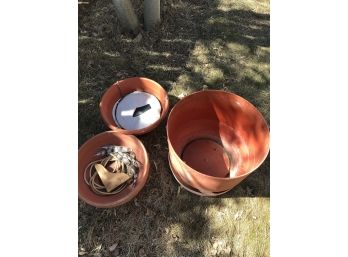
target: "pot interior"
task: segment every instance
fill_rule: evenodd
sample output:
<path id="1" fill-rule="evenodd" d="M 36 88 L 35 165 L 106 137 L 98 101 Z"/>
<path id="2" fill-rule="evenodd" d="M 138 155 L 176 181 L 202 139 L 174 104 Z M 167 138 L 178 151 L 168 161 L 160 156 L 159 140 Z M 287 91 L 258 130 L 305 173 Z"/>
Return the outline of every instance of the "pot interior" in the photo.
<path id="1" fill-rule="evenodd" d="M 259 166 L 268 154 L 269 140 L 269 131 L 266 123 L 262 116 L 253 105 L 244 99 L 236 95 L 222 91 L 213 91 L 209 90 L 199 92 L 191 95 L 180 101 L 173 109 L 169 117 L 167 126 L 168 132 L 168 139 L 174 150 L 181 160 L 193 169 L 201 173 L 212 176 L 222 178 L 240 176 L 253 170 Z"/>

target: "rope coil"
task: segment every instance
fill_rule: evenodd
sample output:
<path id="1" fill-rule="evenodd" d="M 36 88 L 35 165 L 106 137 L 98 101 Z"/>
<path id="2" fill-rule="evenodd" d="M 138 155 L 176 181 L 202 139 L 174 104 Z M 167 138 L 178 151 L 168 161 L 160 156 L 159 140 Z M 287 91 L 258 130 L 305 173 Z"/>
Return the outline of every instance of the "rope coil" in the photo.
<path id="1" fill-rule="evenodd" d="M 130 184 L 135 185 L 139 169 L 139 162 L 135 159 L 135 154 L 132 149 L 122 146 L 109 145 L 101 147 L 100 151 L 96 153 L 96 156 L 101 156 L 102 158 L 95 161 L 90 162 L 87 166 L 84 172 L 84 180 L 86 184 L 90 187 L 93 192 L 99 195 L 114 195 L 119 193 L 123 190 Z M 120 177 L 120 173 L 124 173 L 122 176 L 124 182 L 120 182 L 117 178 L 116 180 L 117 172 Z M 98 165 L 102 165 L 102 169 L 99 168 Z M 109 179 L 111 175 L 113 179 Z M 101 174 L 102 171 L 105 174 Z M 110 168 L 112 169 L 110 172 Z"/>

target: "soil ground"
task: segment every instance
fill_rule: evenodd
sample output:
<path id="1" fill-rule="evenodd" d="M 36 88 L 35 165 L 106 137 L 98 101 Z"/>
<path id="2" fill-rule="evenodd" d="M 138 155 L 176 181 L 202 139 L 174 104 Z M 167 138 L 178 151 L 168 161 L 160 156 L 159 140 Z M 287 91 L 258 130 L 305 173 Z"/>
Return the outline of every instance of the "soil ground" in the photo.
<path id="1" fill-rule="evenodd" d="M 79 146 L 92 136 L 108 129 L 104 124 L 99 114 L 99 101 L 104 91 L 117 80 L 134 76 L 144 76 L 159 82 L 169 93 L 171 107 L 178 101 L 180 97 L 205 88 L 224 89 L 240 95 L 255 105 L 269 122 L 270 103 L 269 98 L 269 53 L 270 47 L 269 0 L 222 0 L 218 1 L 200 0 L 161 0 L 162 22 L 155 32 L 141 32 L 141 40 L 136 40 L 134 35 L 122 31 L 111 0 L 87 0 L 79 4 Z M 94 256 L 232 256 L 264 257 L 269 256 L 269 199 L 270 193 L 269 156 L 256 171 L 231 191 L 220 197 L 210 198 L 196 196 L 180 188 L 170 171 L 167 159 L 167 146 L 164 120 L 158 128 L 146 135 L 139 137 L 147 149 L 151 162 L 151 172 L 149 180 L 136 199 L 121 207 L 110 209 L 97 209 L 79 200 L 79 255 Z M 143 1 L 132 1 L 140 22 L 143 23 Z"/>

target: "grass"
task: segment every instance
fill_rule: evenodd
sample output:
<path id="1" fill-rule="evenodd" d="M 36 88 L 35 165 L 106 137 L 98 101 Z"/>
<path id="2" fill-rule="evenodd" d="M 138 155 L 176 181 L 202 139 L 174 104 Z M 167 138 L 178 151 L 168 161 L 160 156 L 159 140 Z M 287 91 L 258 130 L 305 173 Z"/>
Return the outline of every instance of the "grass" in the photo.
<path id="1" fill-rule="evenodd" d="M 90 0 L 88 4 L 79 5 L 79 145 L 94 135 L 109 129 L 103 123 L 99 114 L 99 101 L 104 91 L 115 81 L 132 76 L 146 76 L 158 82 L 169 92 L 171 107 L 178 101 L 178 97 L 205 88 L 223 89 L 234 92 L 250 101 L 260 110 L 269 124 L 269 2 L 252 0 L 223 0 L 217 1 L 199 0 L 162 0 L 162 23 L 157 32 L 142 32 L 142 41 L 133 42 L 134 35 L 123 33 L 110 0 Z M 119 208 L 109 209 L 97 209 L 79 200 L 79 253 L 87 256 L 236 256 L 265 257 L 269 255 L 269 156 L 262 166 L 229 193 L 217 198 L 204 198 L 193 195 L 180 188 L 170 172 L 167 160 L 167 147 L 164 121 L 159 127 L 149 134 L 140 137 L 149 154 L 151 162 L 151 172 L 149 180 L 137 199 Z M 143 20 L 142 11 L 142 1 L 133 1 L 139 20 Z M 116 243 L 116 249 L 111 253 L 108 248 Z"/>

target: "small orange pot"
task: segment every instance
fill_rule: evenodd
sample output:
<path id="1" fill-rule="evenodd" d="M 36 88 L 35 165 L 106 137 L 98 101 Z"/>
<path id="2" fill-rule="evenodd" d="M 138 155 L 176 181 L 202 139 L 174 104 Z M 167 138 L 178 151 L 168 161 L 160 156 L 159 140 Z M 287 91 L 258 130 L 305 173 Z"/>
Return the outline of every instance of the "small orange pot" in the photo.
<path id="1" fill-rule="evenodd" d="M 124 134 L 128 134 L 139 135 L 147 133 L 157 127 L 166 115 L 168 111 L 169 103 L 167 92 L 163 89 L 161 85 L 154 81 L 147 78 L 139 77 L 134 77 L 118 81 L 111 86 L 107 90 L 103 95 L 99 106 L 100 110 L 101 116 L 106 125 L 112 130 L 120 132 Z M 155 96 L 159 101 L 161 105 L 162 109 L 161 115 L 159 120 L 147 127 L 142 129 L 136 130 L 126 130 L 122 128 L 118 127 L 113 118 L 112 111 L 114 106 L 116 102 L 126 95 L 135 91 L 143 91 L 151 94 Z"/>
<path id="2" fill-rule="evenodd" d="M 141 141 L 134 136 L 130 135 L 126 135 L 115 131 L 108 131 L 99 134 L 86 141 L 80 148 L 78 152 L 78 188 L 79 198 L 91 205 L 100 208 L 110 208 L 122 205 L 133 199 L 140 191 L 144 187 L 149 175 L 149 159 L 145 148 Z M 134 187 L 132 185 L 128 185 L 124 190 L 117 194 L 107 196 L 95 194 L 85 182 L 84 179 L 84 172 L 88 164 L 93 161 L 97 160 L 101 157 L 94 156 L 101 146 L 110 145 L 110 144 L 126 146 L 133 150 L 140 165 L 139 171 L 136 183 Z"/>
<path id="3" fill-rule="evenodd" d="M 174 176 L 185 185 L 193 188 L 203 195 L 215 195 L 224 193 L 232 189 L 262 164 L 269 152 L 269 129 L 265 120 L 262 115 L 251 103 L 239 96 L 232 93 L 216 90 L 206 90 L 189 95 L 176 104 L 169 115 L 167 125 L 167 137 L 169 148 L 169 160 Z"/>

